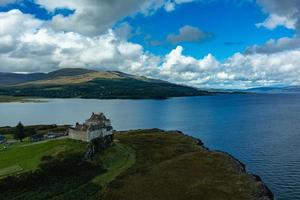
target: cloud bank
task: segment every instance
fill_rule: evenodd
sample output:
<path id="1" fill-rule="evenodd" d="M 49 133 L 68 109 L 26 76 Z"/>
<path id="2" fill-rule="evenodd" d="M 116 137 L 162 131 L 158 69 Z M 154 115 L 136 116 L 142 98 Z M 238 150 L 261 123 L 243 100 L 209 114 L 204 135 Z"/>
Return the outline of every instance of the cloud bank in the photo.
<path id="1" fill-rule="evenodd" d="M 295 29 L 298 31 L 300 30 L 300 1 L 296 0 L 257 0 L 257 3 L 262 7 L 265 12 L 269 14 L 269 16 L 264 22 L 256 24 L 259 26 L 263 26 L 267 28 L 272 29 L 276 28 L 278 26 L 285 26 L 286 28 Z"/>
<path id="2" fill-rule="evenodd" d="M 158 9 L 165 9 L 166 3 L 175 3 L 175 8 L 178 4 L 191 2 L 187 0 L 167 1 L 160 0 L 152 1 L 133 1 L 127 5 L 123 5 L 122 1 L 116 0 L 112 1 L 80 0 L 69 1 L 59 0 L 37 0 L 37 2 L 51 12 L 58 8 L 67 8 L 75 11 L 69 16 L 55 15 L 51 21 L 40 20 L 29 14 L 25 14 L 18 10 L 11 10 L 7 12 L 0 12 L 0 71 L 13 72 L 25 72 L 48 71 L 69 67 L 79 67 L 103 70 L 115 70 L 162 79 L 177 83 L 198 87 L 231 88 L 242 88 L 282 84 L 287 85 L 295 85 L 300 84 L 300 40 L 297 36 L 290 38 L 281 38 L 277 40 L 270 40 L 264 44 L 251 46 L 242 53 L 237 53 L 222 61 L 217 60 L 212 54 L 208 54 L 202 58 L 198 59 L 184 54 L 183 46 L 177 46 L 167 54 L 163 56 L 154 55 L 146 51 L 142 45 L 127 41 L 131 31 L 130 25 L 126 23 L 114 28 L 113 25 L 122 18 L 140 13 L 150 15 Z M 296 14 L 299 8 L 298 1 L 291 0 L 291 5 L 279 6 L 281 1 L 273 1 L 274 7 L 270 0 L 259 0 L 260 5 L 264 6 L 264 11 L 293 21 L 291 28 L 298 29 L 298 19 Z M 184 26 L 177 33 L 170 36 L 169 40 L 175 44 L 184 41 L 201 41 L 206 37 L 204 32 L 197 28 L 189 26 Z M 117 16 L 110 15 L 115 12 L 119 12 Z M 0 3 L 8 3 L 12 1 L 0 1 Z M 85 16 L 87 12 L 92 13 L 91 16 Z"/>

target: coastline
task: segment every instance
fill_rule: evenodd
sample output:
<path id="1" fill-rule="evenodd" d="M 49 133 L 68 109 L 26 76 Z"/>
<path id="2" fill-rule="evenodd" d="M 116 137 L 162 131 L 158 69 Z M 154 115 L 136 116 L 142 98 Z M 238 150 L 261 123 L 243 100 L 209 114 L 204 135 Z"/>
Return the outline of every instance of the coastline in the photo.
<path id="1" fill-rule="evenodd" d="M 209 96 L 226 95 L 241 95 L 254 94 L 256 93 L 236 92 L 210 92 L 208 93 L 199 95 L 195 95 L 175 96 L 155 97 L 140 97 L 142 96 L 136 97 L 121 97 L 123 96 L 110 98 L 108 97 L 104 97 L 96 98 L 90 97 L 92 98 L 86 97 L 44 97 L 34 96 L 30 97 L 26 96 L 6 96 L 0 95 L 0 103 L 42 103 L 50 101 L 48 100 L 59 99 L 64 99 L 62 100 L 70 99 L 91 100 L 143 100 L 158 100 L 156 101 L 164 100 L 168 100 L 176 98 L 182 98 L 205 97 Z"/>
<path id="2" fill-rule="evenodd" d="M 4 96 L 0 95 L 0 103 L 40 103 L 49 102 L 45 99 L 36 97 L 27 97 L 19 96 L 21 97 L 11 96 Z"/>
<path id="3" fill-rule="evenodd" d="M 236 167 L 241 174 L 246 174 L 250 175 L 257 184 L 257 187 L 259 191 L 258 194 L 256 194 L 258 198 L 258 200 L 274 200 L 274 195 L 273 193 L 267 185 L 265 184 L 260 176 L 252 173 L 248 171 L 246 165 L 232 155 L 224 151 L 216 150 L 211 150 L 207 147 L 205 145 L 202 141 L 202 140 L 186 134 L 181 131 L 177 130 L 174 130 L 177 132 L 185 136 L 189 137 L 193 139 L 197 142 L 199 146 L 208 151 L 218 153 L 231 159 L 232 161 L 236 166 Z M 158 130 L 163 131 L 165 130 L 160 130 L 160 129 Z"/>
<path id="4" fill-rule="evenodd" d="M 56 99 L 73 99 L 92 100 L 166 100 L 174 98 L 194 97 L 211 96 L 219 95 L 220 94 L 225 94 L 223 93 L 214 93 L 210 94 L 193 95 L 189 96 L 177 96 L 149 97 L 144 97 L 140 96 L 136 97 L 128 97 L 124 96 L 116 97 L 104 97 L 96 98 L 90 97 L 92 98 L 86 97 L 41 97 L 37 96 L 33 97 L 21 96 L 1 96 L 0 94 L 0 103 L 5 103 L 16 102 L 23 103 L 34 102 L 32 103 L 41 102 L 49 102 L 46 100 Z M 41 100 L 41 99 L 45 99 L 45 100 Z"/>

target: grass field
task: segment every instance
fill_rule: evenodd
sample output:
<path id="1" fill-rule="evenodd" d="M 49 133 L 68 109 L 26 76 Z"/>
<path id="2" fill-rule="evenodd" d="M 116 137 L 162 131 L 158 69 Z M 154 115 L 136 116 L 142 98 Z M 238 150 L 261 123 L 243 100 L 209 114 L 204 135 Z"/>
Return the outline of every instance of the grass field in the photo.
<path id="1" fill-rule="evenodd" d="M 136 152 L 136 161 L 134 165 L 110 184 L 104 195 L 104 199 L 113 200 L 121 199 L 124 200 L 136 200 L 140 199 L 147 200 L 176 200 L 203 199 L 207 200 L 226 199 L 236 200 L 256 199 L 257 189 L 257 185 L 249 175 L 241 172 L 239 167 L 230 157 L 220 153 L 212 152 L 198 146 L 197 141 L 191 138 L 176 132 L 163 133 L 160 131 L 149 131 L 131 132 L 120 134 L 116 137 L 121 143 L 131 146 Z"/>
<path id="2" fill-rule="evenodd" d="M 39 144 L 31 143 L 34 144 L 30 146 L 28 142 L 18 143 L 9 146 L 4 151 L 3 147 L 0 151 L 0 177 L 5 176 L 36 169 L 40 163 L 41 158 L 46 155 L 54 155 L 60 152 L 65 151 L 84 151 L 86 144 L 78 141 L 66 139 L 64 140 L 54 140 Z"/>
<path id="3" fill-rule="evenodd" d="M 110 79 L 114 79 L 123 78 L 115 74 L 108 72 L 90 72 L 92 73 L 81 74 L 83 75 L 71 76 L 64 76 L 53 79 L 43 80 L 28 82 L 20 84 L 19 85 L 19 86 L 34 85 L 55 85 L 74 84 L 84 83 L 90 81 L 91 81 L 97 78 Z"/>
<path id="4" fill-rule="evenodd" d="M 257 199 L 260 187 L 253 177 L 245 173 L 241 167 L 233 158 L 222 153 L 209 151 L 199 145 L 197 140 L 177 132 L 165 132 L 154 129 L 152 130 L 141 130 L 125 132 L 118 132 L 115 136 L 115 143 L 110 147 L 100 154 L 96 155 L 92 161 L 93 165 L 87 170 L 76 165 L 75 175 L 57 180 L 48 185 L 40 185 L 13 193 L 7 193 L 6 199 L 26 199 L 77 200 L 82 199 L 127 200 L 186 200 L 203 199 L 208 200 L 223 199 L 238 200 Z M 0 173 L 4 176 L 36 169 L 44 155 L 57 155 L 61 152 L 85 151 L 86 143 L 64 139 L 62 140 L 55 140 L 43 143 L 30 145 L 18 144 L 5 151 L 0 152 Z M 14 184 L 13 188 L 18 186 Z"/>

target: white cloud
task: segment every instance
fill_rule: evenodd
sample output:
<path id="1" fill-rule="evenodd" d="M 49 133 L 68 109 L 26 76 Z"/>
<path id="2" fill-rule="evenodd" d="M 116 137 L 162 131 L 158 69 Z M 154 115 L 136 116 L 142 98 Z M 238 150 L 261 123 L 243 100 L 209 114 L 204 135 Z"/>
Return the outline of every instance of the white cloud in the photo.
<path id="1" fill-rule="evenodd" d="M 225 72 L 221 72 L 217 73 L 217 78 L 221 80 L 230 80 L 228 79 L 233 80 L 234 79 L 234 75 L 233 74 L 229 74 Z"/>
<path id="2" fill-rule="evenodd" d="M 206 40 L 212 37 L 212 34 L 201 30 L 197 27 L 195 27 L 188 25 L 182 26 L 179 30 L 178 34 L 170 34 L 167 36 L 167 40 L 172 43 L 177 44 L 175 43 L 186 42 L 198 42 Z"/>
<path id="3" fill-rule="evenodd" d="M 280 38 L 277 40 L 272 39 L 268 40 L 265 44 L 261 45 L 254 45 L 247 48 L 245 52 L 247 54 L 262 53 L 269 54 L 283 51 L 296 49 L 300 47 L 300 38 L 296 37 L 288 38 L 290 37 L 284 37 Z"/>
<path id="4" fill-rule="evenodd" d="M 118 21 L 141 10 L 144 5 L 146 1 L 144 0 L 133 0 L 129 1 L 117 0 L 113 1 L 109 0 L 104 0 L 100 1 L 96 0 L 71 0 L 73 1 L 65 0 L 36 0 L 37 3 L 45 7 L 47 10 L 52 11 L 59 8 L 64 8 L 74 10 L 74 13 L 68 16 L 59 15 L 55 15 L 51 21 L 50 25 L 53 29 L 61 31 L 70 31 L 79 33 L 87 35 L 97 35 L 102 33 L 106 31 L 111 27 Z"/>
<path id="5" fill-rule="evenodd" d="M 176 49 L 172 50 L 169 54 L 165 56 L 164 61 L 160 67 L 160 73 L 157 75 L 172 82 L 175 82 L 183 84 L 194 85 L 194 86 L 206 83 L 212 80 L 211 76 L 213 76 L 213 74 L 217 69 L 221 67 L 221 65 L 210 53 L 202 59 L 196 59 L 192 57 L 183 55 L 183 47 L 177 45 Z"/>
<path id="6" fill-rule="evenodd" d="M 120 24 L 114 28 L 114 32 L 116 33 L 117 37 L 121 38 L 125 40 L 129 39 L 131 37 L 137 33 L 133 33 L 133 29 L 129 23 L 125 22 L 124 22 Z"/>
<path id="7" fill-rule="evenodd" d="M 0 12 L 0 53 L 4 53 L 8 52 L 12 50 L 16 47 L 18 38 L 18 35 L 27 33 L 31 33 L 36 31 L 38 27 L 40 27 L 42 23 L 41 21 L 36 19 L 32 16 L 27 14 L 24 14 L 18 10 L 11 10 L 7 12 Z"/>
<path id="8" fill-rule="evenodd" d="M 118 39 L 112 31 L 97 37 L 86 37 L 76 33 L 68 33 L 60 32 L 58 33 L 48 29 L 40 29 L 35 33 L 27 33 L 19 37 L 18 46 L 12 51 L 3 55 L 2 59 L 5 58 L 6 63 L 5 67 L 9 67 L 13 71 L 49 71 L 58 68 L 74 67 L 95 68 L 103 70 L 118 70 L 132 72 L 131 67 L 141 62 L 142 56 L 145 56 L 141 45 L 131 43 Z"/>
<path id="9" fill-rule="evenodd" d="M 147 54 L 143 52 L 143 46 L 132 43 L 126 41 L 126 38 L 122 38 L 118 36 L 111 30 L 101 35 L 92 37 L 85 36 L 78 33 L 70 32 L 55 31 L 47 27 L 43 21 L 35 19 L 32 15 L 24 14 L 17 10 L 10 10 L 12 11 L 0 13 L 0 51 L 1 71 L 49 71 L 57 68 L 72 67 L 81 67 L 96 68 L 110 70 L 121 70 L 129 72 L 134 72 L 130 70 L 136 67 L 145 61 L 151 60 Z"/>
<path id="10" fill-rule="evenodd" d="M 265 21 L 261 23 L 257 23 L 256 26 L 259 27 L 265 27 L 271 30 L 275 29 L 278 26 L 285 26 L 287 28 L 291 29 L 295 29 L 295 25 L 297 20 L 295 19 L 291 19 L 283 16 L 279 16 L 275 14 L 271 14 Z"/>
<path id="11" fill-rule="evenodd" d="M 110 28 L 117 22 L 125 18 L 125 17 L 132 16 L 138 13 L 143 13 L 141 14 L 148 15 L 154 13 L 157 9 L 164 8 L 168 11 L 174 10 L 176 4 L 179 4 L 191 2 L 192 1 L 179 1 L 159 0 L 132 0 L 128 1 L 120 0 L 74 0 L 35 0 L 38 4 L 42 6 L 51 12 L 55 11 L 57 9 L 62 8 L 69 9 L 74 11 L 74 13 L 68 16 L 64 16 L 60 14 L 54 16 L 49 24 L 53 29 L 61 31 L 70 31 L 92 36 L 96 35 L 101 34 L 106 31 Z"/>
<path id="12" fill-rule="evenodd" d="M 32 32 L 36 31 L 37 28 L 41 26 L 42 22 L 41 20 L 35 19 L 32 15 L 26 14 L 24 14 L 20 11 L 15 9 L 7 12 L 0 12 L 0 35 L 3 35 L 8 34 L 12 36 L 16 34 L 27 32 Z"/>
<path id="13" fill-rule="evenodd" d="M 170 81 L 193 86 L 202 87 L 231 88 L 245 88 L 261 86 L 268 86 L 276 84 L 291 85 L 300 85 L 300 63 L 299 59 L 300 53 L 300 48 L 271 53 L 259 53 L 245 54 L 237 53 L 227 59 L 221 63 L 209 54 L 205 57 L 201 59 L 197 59 L 182 54 L 183 48 L 179 46 L 168 54 L 165 58 L 163 63 L 160 67 L 161 70 L 157 76 Z"/>
<path id="14" fill-rule="evenodd" d="M 169 1 L 170 2 L 166 2 L 165 6 L 164 4 L 164 9 L 168 12 L 174 11 L 176 6 L 177 5 L 173 2 Z"/>
<path id="15" fill-rule="evenodd" d="M 294 29 L 299 30 L 300 26 L 300 1 L 298 0 L 257 0 L 257 3 L 262 7 L 265 12 L 269 14 L 268 18 L 263 22 L 256 25 L 260 26 L 258 27 L 263 26 L 269 29 L 273 29 L 277 27 L 278 26 L 284 26 L 290 29 Z"/>
<path id="16" fill-rule="evenodd" d="M 235 81 L 239 82 L 246 87 L 265 85 L 280 84 L 284 84 L 288 85 L 293 84 L 300 84 L 300 62 L 298 58 L 300 55 L 300 49 L 283 51 L 270 54 L 264 54 L 258 53 L 246 55 L 238 53 L 229 58 L 224 64 L 229 72 L 235 74 L 235 78 L 233 82 Z"/>
<path id="17" fill-rule="evenodd" d="M 0 53 L 3 53 L 8 52 L 12 50 L 14 45 L 14 41 L 11 35 L 2 35 L 4 36 L 0 36 Z"/>
<path id="18" fill-rule="evenodd" d="M 200 0 L 167 0 L 169 1 L 165 2 L 164 7 L 164 9 L 168 12 L 174 11 L 175 10 L 177 5 L 188 3 L 199 1 Z"/>

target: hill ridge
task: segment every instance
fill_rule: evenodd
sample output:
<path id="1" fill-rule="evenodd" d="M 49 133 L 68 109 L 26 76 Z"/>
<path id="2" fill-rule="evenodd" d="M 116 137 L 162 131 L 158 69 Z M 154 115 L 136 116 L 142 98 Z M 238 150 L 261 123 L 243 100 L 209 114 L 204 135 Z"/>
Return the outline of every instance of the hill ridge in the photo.
<path id="1" fill-rule="evenodd" d="M 194 96 L 207 95 L 212 93 L 188 86 L 180 85 L 157 79 L 152 79 L 143 76 L 133 75 L 117 71 L 99 71 L 76 68 L 70 68 L 66 69 L 62 69 L 45 74 L 40 74 L 35 78 L 33 74 L 20 76 L 20 80 L 13 79 L 8 85 L 9 80 L 7 79 L 5 84 L 1 83 L 1 73 L 0 76 L 0 95 L 28 97 L 65 98 L 85 98 L 108 99 L 162 99 L 171 97 Z"/>

